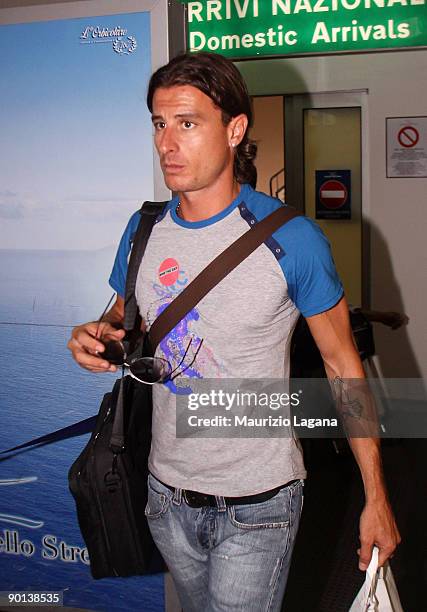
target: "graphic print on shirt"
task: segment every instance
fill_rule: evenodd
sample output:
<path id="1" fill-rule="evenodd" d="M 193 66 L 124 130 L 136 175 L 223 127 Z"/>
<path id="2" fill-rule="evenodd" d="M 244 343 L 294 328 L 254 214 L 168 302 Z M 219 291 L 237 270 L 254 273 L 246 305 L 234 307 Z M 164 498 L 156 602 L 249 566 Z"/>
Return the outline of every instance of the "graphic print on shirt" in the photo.
<path id="1" fill-rule="evenodd" d="M 179 277 L 179 264 L 174 258 L 168 258 L 163 261 L 159 268 L 159 272 L 158 274 L 160 283 L 165 286 L 169 287 L 173 285 L 178 281 Z"/>
<path id="2" fill-rule="evenodd" d="M 185 271 L 180 269 L 179 263 L 173 258 L 167 258 L 159 265 L 157 282 L 153 283 L 153 289 L 160 298 L 172 298 L 179 294 L 188 283 L 189 281 Z"/>
<path id="3" fill-rule="evenodd" d="M 171 392 L 181 395 L 191 393 L 191 388 L 184 379 L 211 377 L 220 377 L 221 368 L 215 359 L 212 351 L 206 344 L 206 340 L 200 337 L 195 329 L 194 323 L 200 320 L 200 314 L 196 306 L 188 313 L 160 343 L 159 347 L 163 357 L 169 361 L 173 369 L 177 368 L 176 374 L 185 370 L 182 376 L 165 383 Z M 163 260 L 158 269 L 157 278 L 152 286 L 159 299 L 149 305 L 147 315 L 147 322 L 149 326 L 185 287 L 189 282 L 186 272 L 182 270 L 177 260 L 170 257 Z M 202 341 L 202 345 L 193 364 L 188 367 Z"/>

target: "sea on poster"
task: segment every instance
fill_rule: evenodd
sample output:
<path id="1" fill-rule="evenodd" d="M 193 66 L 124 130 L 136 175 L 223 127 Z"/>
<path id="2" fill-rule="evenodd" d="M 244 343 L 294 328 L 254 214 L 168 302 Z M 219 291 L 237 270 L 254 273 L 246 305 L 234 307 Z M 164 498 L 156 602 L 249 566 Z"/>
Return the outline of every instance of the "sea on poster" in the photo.
<path id="1" fill-rule="evenodd" d="M 0 451 L 96 414 L 103 393 L 112 387 L 115 375 L 96 376 L 77 368 L 65 347 L 71 326 L 98 317 L 110 295 L 108 279 L 119 237 L 131 213 L 146 199 L 153 198 L 152 128 L 144 100 L 150 71 L 150 13 L 130 14 L 2 26 L 0 41 L 2 67 L 0 120 L 2 137 L 0 173 L 0 311 L 2 384 L 0 388 Z M 0 591 L 63 591 L 65 606 L 113 612 L 136 610 L 153 611 L 164 610 L 163 575 L 94 581 L 90 575 L 84 543 L 77 526 L 74 502 L 68 490 L 67 471 L 87 440 L 87 435 L 2 458 L 0 467 Z"/>

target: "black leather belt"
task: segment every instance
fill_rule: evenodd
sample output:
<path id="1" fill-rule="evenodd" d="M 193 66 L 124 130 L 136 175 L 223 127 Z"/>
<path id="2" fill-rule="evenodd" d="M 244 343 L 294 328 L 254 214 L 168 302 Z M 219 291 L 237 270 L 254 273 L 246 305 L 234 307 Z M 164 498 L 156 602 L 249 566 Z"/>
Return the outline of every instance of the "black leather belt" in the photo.
<path id="1" fill-rule="evenodd" d="M 295 479 L 285 484 L 270 490 L 253 495 L 237 497 L 224 497 L 225 503 L 228 506 L 236 505 L 255 504 L 266 501 L 272 498 L 281 490 L 299 481 L 299 479 Z M 191 490 L 183 489 L 182 491 L 182 495 L 185 501 L 190 507 L 197 508 L 206 506 L 215 507 L 217 506 L 216 497 L 210 494 L 206 494 Z M 177 489 L 159 480 L 161 483 L 174 493 Z"/>

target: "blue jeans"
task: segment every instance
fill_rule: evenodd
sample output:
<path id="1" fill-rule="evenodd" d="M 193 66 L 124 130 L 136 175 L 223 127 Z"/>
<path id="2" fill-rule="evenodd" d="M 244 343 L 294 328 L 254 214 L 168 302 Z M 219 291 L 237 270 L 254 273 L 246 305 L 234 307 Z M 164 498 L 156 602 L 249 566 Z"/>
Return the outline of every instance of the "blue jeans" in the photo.
<path id="1" fill-rule="evenodd" d="M 150 474 L 148 480 L 148 499 L 146 514 L 152 535 L 172 575 L 184 612 L 271 612 L 280 610 L 288 575 L 293 547 L 298 528 L 303 498 L 303 481 L 300 480 L 281 490 L 272 499 L 256 504 L 225 506 L 223 497 L 217 497 L 217 507 L 192 508 L 185 502 L 179 489 L 174 493 Z"/>

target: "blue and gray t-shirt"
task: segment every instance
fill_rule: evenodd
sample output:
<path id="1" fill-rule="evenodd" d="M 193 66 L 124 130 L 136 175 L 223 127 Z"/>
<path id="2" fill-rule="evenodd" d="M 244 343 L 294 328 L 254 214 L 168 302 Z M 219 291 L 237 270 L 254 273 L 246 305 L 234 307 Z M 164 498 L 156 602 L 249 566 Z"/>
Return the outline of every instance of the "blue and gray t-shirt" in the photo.
<path id="1" fill-rule="evenodd" d="M 299 445 L 294 438 L 199 439 L 175 438 L 175 402 L 177 393 L 187 393 L 192 378 L 285 378 L 289 376 L 289 356 L 291 336 L 300 311 L 306 318 L 334 307 L 344 293 L 334 265 L 328 241 L 317 225 L 306 217 L 297 217 L 276 232 L 198 303 L 159 345 L 155 355 L 168 359 L 173 368 L 180 363 L 190 342 L 193 350 L 203 338 L 203 343 L 194 363 L 184 374 L 184 379 L 154 386 L 152 445 L 148 467 L 157 478 L 173 486 L 224 496 L 240 496 L 254 494 L 306 475 Z M 281 205 L 280 201 L 255 191 L 248 185 L 243 185 L 237 198 L 222 212 L 204 221 L 187 223 L 176 214 L 178 198 L 172 199 L 154 227 L 137 277 L 136 296 L 140 311 L 148 329 L 158 315 L 214 258 L 251 227 Z M 131 218 L 121 240 L 109 283 L 119 295 L 124 296 L 128 257 L 139 220 L 138 211 Z"/>

